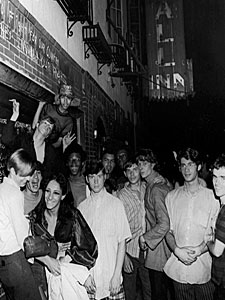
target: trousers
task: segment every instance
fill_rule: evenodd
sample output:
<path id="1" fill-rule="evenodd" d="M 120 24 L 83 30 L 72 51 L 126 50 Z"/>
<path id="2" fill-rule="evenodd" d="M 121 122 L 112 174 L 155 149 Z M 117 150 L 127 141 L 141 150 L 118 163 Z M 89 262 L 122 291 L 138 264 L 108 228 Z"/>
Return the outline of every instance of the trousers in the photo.
<path id="1" fill-rule="evenodd" d="M 14 300 L 41 300 L 41 297 L 38 288 L 36 284 L 29 264 L 26 259 L 22 250 L 9 255 L 0 256 L 0 280 L 2 283 L 7 299 Z"/>
<path id="2" fill-rule="evenodd" d="M 141 292 L 143 300 L 147 300 L 151 299 L 151 287 L 148 269 L 144 267 L 144 260 L 135 258 L 129 255 L 129 259 L 130 258 L 133 265 L 133 272 L 131 273 L 127 273 L 123 271 L 123 283 L 126 299 L 133 300 L 135 300 L 137 296 L 138 290 L 138 286 L 139 284 L 139 289 Z"/>

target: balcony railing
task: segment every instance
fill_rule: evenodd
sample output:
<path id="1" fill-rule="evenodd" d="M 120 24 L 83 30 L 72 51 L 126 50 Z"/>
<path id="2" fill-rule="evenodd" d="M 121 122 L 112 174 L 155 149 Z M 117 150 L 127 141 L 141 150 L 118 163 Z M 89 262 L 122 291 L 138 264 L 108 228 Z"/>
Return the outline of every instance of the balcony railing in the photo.
<path id="1" fill-rule="evenodd" d="M 83 23 L 87 21 L 90 24 L 94 23 L 93 22 L 93 13 L 92 0 L 56 0 L 60 6 L 67 16 L 67 36 L 70 37 L 73 35 L 72 28 L 75 23 L 79 21 L 83 24 Z"/>
<path id="2" fill-rule="evenodd" d="M 98 73 L 100 76 L 101 72 L 101 68 L 106 64 L 110 65 L 112 61 L 112 52 L 110 47 L 103 33 L 99 24 L 98 23 L 95 25 L 83 26 L 82 31 L 83 38 L 84 44 L 84 51 L 85 51 L 84 55 L 85 59 L 90 57 L 89 56 L 89 50 L 90 50 L 97 60 L 98 64 Z"/>
<path id="3" fill-rule="evenodd" d="M 114 68 L 121 69 L 126 69 L 128 67 L 127 60 L 127 54 L 126 50 L 122 45 L 116 44 L 111 44 L 110 47 L 111 47 L 113 63 L 114 64 Z"/>

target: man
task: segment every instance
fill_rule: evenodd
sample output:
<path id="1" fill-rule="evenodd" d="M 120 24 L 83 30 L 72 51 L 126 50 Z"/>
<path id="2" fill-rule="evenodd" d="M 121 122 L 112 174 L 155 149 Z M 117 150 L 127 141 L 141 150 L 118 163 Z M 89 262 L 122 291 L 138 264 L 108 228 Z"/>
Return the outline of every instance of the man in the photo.
<path id="1" fill-rule="evenodd" d="M 140 236 L 140 244 L 142 249 L 147 251 L 146 256 L 145 265 L 149 270 L 152 292 L 152 300 L 167 300 L 167 295 L 169 287 L 169 281 L 163 272 L 163 268 L 170 255 L 170 252 L 165 241 L 165 237 L 169 229 L 169 219 L 165 204 L 165 197 L 170 190 L 170 186 L 166 184 L 166 180 L 158 173 L 159 165 L 155 153 L 150 149 L 142 149 L 138 152 L 137 157 L 138 165 L 140 169 L 141 176 L 147 183 L 145 198 L 146 222 L 146 232 Z"/>
<path id="2" fill-rule="evenodd" d="M 118 193 L 118 198 L 123 202 L 130 227 L 132 235 L 132 238 L 126 244 L 126 252 L 123 267 L 123 282 L 125 293 L 126 299 L 132 300 L 136 299 L 138 293 L 137 288 L 138 279 L 141 284 L 140 289 L 144 300 L 148 300 L 151 299 L 151 289 L 149 277 L 148 269 L 144 267 L 144 252 L 140 251 L 139 244 L 139 238 L 145 231 L 145 216 L 144 197 L 145 193 L 146 185 L 141 179 L 140 172 L 135 158 L 131 158 L 125 163 L 124 168 L 124 173 L 128 181 L 122 189 Z"/>
<path id="3" fill-rule="evenodd" d="M 43 168 L 41 163 L 37 161 L 35 165 L 34 173 L 33 174 L 30 178 L 30 179 L 26 184 L 26 186 L 24 192 L 24 214 L 26 215 L 30 214 L 28 213 L 33 210 L 37 205 L 40 201 L 43 193 L 42 189 L 40 187 L 42 179 L 42 174 Z"/>
<path id="4" fill-rule="evenodd" d="M 53 146 L 57 148 L 61 145 L 63 137 L 68 133 L 74 131 L 74 124 L 73 119 L 68 111 L 72 101 L 74 98 L 74 93 L 71 85 L 63 84 L 60 88 L 59 93 L 56 97 L 56 103 L 54 104 L 47 103 L 43 101 L 40 101 L 32 124 L 32 127 L 34 130 L 38 122 L 47 116 L 49 116 L 53 118 L 55 122 L 54 128 L 50 138 Z"/>
<path id="5" fill-rule="evenodd" d="M 213 295 L 214 287 L 211 281 L 211 257 L 206 245 L 205 240 L 207 234 L 214 222 L 217 215 L 219 203 L 214 197 L 213 191 L 202 186 L 199 182 L 198 177 L 198 173 L 201 167 L 200 153 L 196 150 L 191 148 L 187 148 L 178 152 L 178 161 L 182 175 L 184 179 L 184 185 L 170 192 L 166 198 L 166 204 L 170 220 L 170 230 L 166 237 L 172 253 L 164 268 L 165 272 L 173 281 L 175 292 L 175 296 L 177 300 L 198 300 L 202 299 L 207 300 L 213 300 Z"/>
<path id="6" fill-rule="evenodd" d="M 212 281 L 216 284 L 216 288 L 215 292 L 214 299 L 220 300 L 225 298 L 225 275 L 224 271 L 225 263 L 225 255 L 224 251 L 225 247 L 225 205 L 224 207 L 225 201 L 225 154 L 223 153 L 217 157 L 214 163 L 212 168 L 213 176 L 213 184 L 216 195 L 220 199 L 221 207 L 216 223 L 215 236 L 212 241 L 207 244 L 211 253 L 215 256 L 213 257 L 212 270 Z"/>
<path id="7" fill-rule="evenodd" d="M 2 283 L 8 299 L 17 300 L 41 300 L 41 298 L 37 287 L 29 264 L 24 256 L 23 247 L 23 241 L 28 236 L 29 228 L 29 224 L 24 215 L 24 196 L 20 189 L 20 188 L 25 186 L 26 183 L 30 178 L 34 170 L 34 164 L 32 159 L 24 149 L 17 149 L 10 157 L 7 163 L 7 169 L 9 173 L 8 177 L 4 177 L 3 181 L 0 185 L 0 268 L 0 280 Z"/>
<path id="8" fill-rule="evenodd" d="M 110 193 L 112 193 L 116 191 L 117 189 L 117 180 L 115 172 L 115 165 L 116 167 L 115 158 L 115 154 L 113 150 L 109 148 L 108 148 L 103 152 L 102 159 L 102 163 L 105 170 L 106 180 L 105 179 L 105 184 L 106 190 Z"/>
<path id="9" fill-rule="evenodd" d="M 107 192 L 104 187 L 104 183 L 106 178 L 105 170 L 101 162 L 97 164 L 91 164 L 87 168 L 86 173 L 87 177 L 86 177 L 91 193 L 87 199 L 80 203 L 79 208 L 91 229 L 97 241 L 99 254 L 95 266 L 90 271 L 91 275 L 85 285 L 90 299 L 105 299 L 114 300 L 125 299 L 122 284 L 122 269 L 124 258 L 126 240 L 130 238 L 131 234 L 124 207 L 120 200 Z"/>
<path id="10" fill-rule="evenodd" d="M 65 150 L 64 155 L 65 162 L 69 173 L 68 178 L 68 190 L 72 192 L 74 202 L 72 206 L 77 207 L 84 199 L 86 199 L 90 192 L 86 183 L 84 175 L 83 175 L 86 158 L 86 154 L 82 147 L 78 144 L 74 142 Z"/>
<path id="11" fill-rule="evenodd" d="M 126 146 L 119 148 L 116 154 L 117 164 L 116 168 L 117 176 L 117 182 L 118 190 L 119 190 L 125 186 L 123 185 L 127 182 L 127 178 L 124 174 L 124 166 L 128 160 L 130 155 L 129 156 L 129 152 Z"/>
<path id="12" fill-rule="evenodd" d="M 15 128 L 15 123 L 19 116 L 19 103 L 14 99 L 10 100 L 13 104 L 13 113 L 8 123 L 3 127 L 2 138 L 2 142 L 7 146 L 13 151 L 19 148 L 23 148 L 30 154 L 33 159 L 38 161 L 42 163 L 44 167 L 43 173 L 43 177 L 47 177 L 55 173 L 63 170 L 63 166 L 61 158 L 58 152 L 49 142 L 48 139 L 53 129 L 54 125 L 54 120 L 50 117 L 47 116 L 38 123 L 36 128 L 33 133 L 25 133 L 17 135 Z M 64 151 L 68 145 L 74 140 L 75 136 L 64 136 Z"/>

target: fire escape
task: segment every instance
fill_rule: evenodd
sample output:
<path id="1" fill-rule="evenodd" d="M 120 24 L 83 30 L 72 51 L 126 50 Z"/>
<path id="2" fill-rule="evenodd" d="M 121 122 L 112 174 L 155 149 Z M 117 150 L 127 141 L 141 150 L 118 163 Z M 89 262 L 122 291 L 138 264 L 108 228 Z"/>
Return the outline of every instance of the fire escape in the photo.
<path id="1" fill-rule="evenodd" d="M 143 74 L 146 74 L 146 70 L 142 63 L 139 59 L 130 41 L 125 38 L 112 19 L 110 13 L 110 9 L 115 0 L 108 0 L 107 2 L 106 19 L 112 31 L 113 29 L 118 36 L 121 43 L 119 44 L 109 44 L 106 39 L 99 24 L 100 23 L 93 24 L 93 13 L 92 0 L 56 0 L 67 16 L 67 38 L 73 36 L 73 27 L 75 23 L 79 21 L 83 24 L 86 22 L 89 24 L 82 26 L 82 33 L 84 44 L 84 57 L 85 59 L 89 58 L 90 54 L 94 55 L 97 61 L 97 71 L 98 75 L 101 75 L 101 70 L 104 65 L 112 66 L 109 74 L 112 78 L 116 77 L 121 79 L 121 83 L 125 84 L 130 94 L 132 95 L 133 89 L 137 82 L 137 78 Z"/>

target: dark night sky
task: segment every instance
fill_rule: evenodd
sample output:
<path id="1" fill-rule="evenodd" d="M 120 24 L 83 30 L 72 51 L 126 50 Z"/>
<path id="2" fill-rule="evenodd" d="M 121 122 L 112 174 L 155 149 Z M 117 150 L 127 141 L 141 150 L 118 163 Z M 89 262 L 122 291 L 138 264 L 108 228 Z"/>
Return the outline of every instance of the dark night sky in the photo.
<path id="1" fill-rule="evenodd" d="M 206 152 L 216 152 L 225 151 L 225 0 L 183 0 L 184 5 L 186 52 L 187 58 L 192 58 L 193 62 L 193 71 L 195 96 L 188 104 L 186 101 L 162 103 L 150 103 L 148 115 L 149 124 L 145 126 L 148 130 L 144 135 L 144 144 L 148 139 L 150 144 L 156 144 L 160 147 L 162 145 L 166 148 L 179 148 L 184 145 L 193 146 Z"/>
<path id="2" fill-rule="evenodd" d="M 212 98 L 223 99 L 225 100 L 225 1 L 221 0 L 184 0 L 185 26 L 186 48 L 188 58 L 193 58 L 194 78 L 195 88 L 196 92 Z"/>

